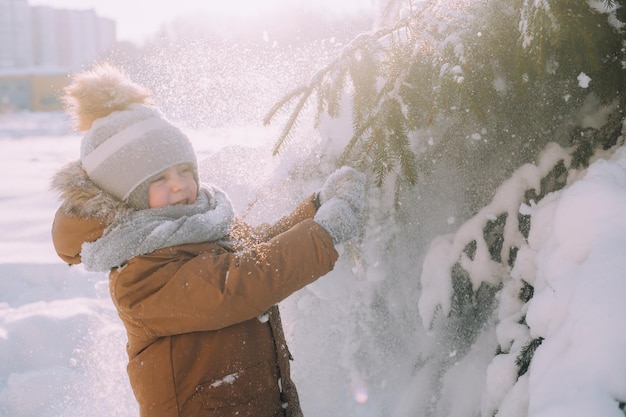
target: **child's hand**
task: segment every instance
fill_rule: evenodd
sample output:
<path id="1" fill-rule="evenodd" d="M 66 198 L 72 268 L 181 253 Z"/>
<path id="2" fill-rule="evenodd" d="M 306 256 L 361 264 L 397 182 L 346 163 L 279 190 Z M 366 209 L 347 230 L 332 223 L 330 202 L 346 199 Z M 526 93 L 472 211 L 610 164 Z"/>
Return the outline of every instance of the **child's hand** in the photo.
<path id="1" fill-rule="evenodd" d="M 365 185 L 366 178 L 364 174 L 350 167 L 344 166 L 331 174 L 323 185 L 319 193 L 319 200 L 322 205 L 329 201 L 334 197 L 344 200 L 350 205 L 357 215 L 361 213 L 364 207 Z"/>
<path id="2" fill-rule="evenodd" d="M 321 225 L 333 238 L 335 244 L 343 242 L 352 238 L 357 234 L 358 228 L 358 223 L 357 216 L 351 205 L 341 199 L 335 197 L 322 204 L 314 217 L 314 221 Z"/>

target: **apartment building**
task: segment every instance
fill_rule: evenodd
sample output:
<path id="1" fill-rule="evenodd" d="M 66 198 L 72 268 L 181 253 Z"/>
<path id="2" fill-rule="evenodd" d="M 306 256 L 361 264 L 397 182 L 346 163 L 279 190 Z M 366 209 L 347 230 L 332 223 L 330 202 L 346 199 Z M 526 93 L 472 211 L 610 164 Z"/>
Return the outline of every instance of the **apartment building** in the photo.
<path id="1" fill-rule="evenodd" d="M 92 10 L 78 10 L 58 9 L 45 6 L 30 6 L 27 0 L 0 0 L 0 109 L 56 110 L 60 107 L 56 98 L 67 74 L 77 71 L 95 60 L 116 43 L 116 26 L 113 20 L 99 16 Z"/>

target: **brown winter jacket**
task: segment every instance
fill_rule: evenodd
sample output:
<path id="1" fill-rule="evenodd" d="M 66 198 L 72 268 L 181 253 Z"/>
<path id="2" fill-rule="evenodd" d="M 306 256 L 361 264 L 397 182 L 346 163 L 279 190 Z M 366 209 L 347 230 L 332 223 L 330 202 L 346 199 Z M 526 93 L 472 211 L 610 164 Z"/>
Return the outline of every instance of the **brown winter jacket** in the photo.
<path id="1" fill-rule="evenodd" d="M 316 209 L 311 198 L 273 226 L 265 226 L 253 229 L 239 223 L 236 229 L 239 234 L 253 232 L 264 241 L 237 253 L 226 247 L 213 243 L 188 244 L 163 249 L 131 259 L 125 265 L 110 272 L 110 293 L 128 334 L 128 374 L 143 417 L 205 416 L 298 417 L 302 415 L 295 387 L 290 377 L 289 364 L 290 356 L 283 332 L 277 303 L 332 270 L 337 257 L 331 236 L 312 219 Z M 64 201 L 56 215 L 52 230 L 53 241 L 60 257 L 69 263 L 79 263 L 81 243 L 99 238 L 114 216 L 120 216 L 118 203 L 106 202 L 112 210 L 102 210 L 102 194 L 93 193 L 94 207 L 85 196 L 85 179 L 77 186 L 76 173 L 82 174 L 79 166 L 65 168 L 54 180 L 54 187 L 61 191 Z"/>

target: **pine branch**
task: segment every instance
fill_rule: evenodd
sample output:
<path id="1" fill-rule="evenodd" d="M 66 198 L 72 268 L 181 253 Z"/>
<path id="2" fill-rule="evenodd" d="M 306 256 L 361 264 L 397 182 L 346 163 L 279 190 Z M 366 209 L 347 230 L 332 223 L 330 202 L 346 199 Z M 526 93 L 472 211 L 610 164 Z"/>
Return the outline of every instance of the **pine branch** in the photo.
<path id="1" fill-rule="evenodd" d="M 359 141 L 365 133 L 367 131 L 372 127 L 372 120 L 370 117 L 367 121 L 360 126 L 355 126 L 354 128 L 355 132 L 352 137 L 349 143 L 345 147 L 340 158 L 339 159 L 340 165 L 345 165 L 349 159 L 350 155 Z"/>
<path id="2" fill-rule="evenodd" d="M 524 280 L 521 281 L 523 285 L 519 292 L 518 297 L 523 303 L 527 303 L 533 297 L 534 293 L 534 287 L 528 283 Z"/>
<path id="3" fill-rule="evenodd" d="M 330 114 L 338 114 L 341 91 L 331 87 L 324 91 L 325 83 L 334 78 L 330 74 L 344 74 L 348 66 L 343 64 L 348 60 L 353 60 L 356 53 L 367 49 L 367 45 L 376 43 L 386 36 L 409 24 L 409 19 L 404 19 L 391 28 L 383 28 L 370 33 L 364 33 L 358 36 L 344 48 L 341 54 L 313 76 L 308 86 L 302 86 L 289 93 L 274 105 L 264 118 L 264 125 L 268 125 L 279 110 L 285 107 L 296 97 L 300 96 L 300 100 L 289 117 L 274 148 L 274 154 L 278 153 L 281 147 L 292 134 L 292 130 L 306 102 L 314 91 L 318 91 L 317 119 L 323 110 Z M 334 80 L 343 80 L 340 75 Z M 342 87 L 343 81 L 335 86 Z M 325 108 L 324 100 L 328 100 Z M 332 100 L 333 95 L 336 100 Z"/>
<path id="4" fill-rule="evenodd" d="M 338 117 L 340 111 L 341 101 L 341 97 L 344 90 L 346 76 L 348 71 L 347 67 L 343 65 L 336 73 L 333 77 L 334 82 L 328 84 L 328 91 L 326 113 L 331 117 Z"/>
<path id="5" fill-rule="evenodd" d="M 408 131 L 406 125 L 406 119 L 402 112 L 401 104 L 395 99 L 389 99 L 384 104 L 385 120 L 385 124 L 388 128 L 389 133 L 388 140 L 393 158 L 399 161 L 401 173 L 410 185 L 415 185 L 417 182 L 417 164 L 414 152 L 411 150 L 408 138 Z"/>
<path id="6" fill-rule="evenodd" d="M 410 148 L 408 137 L 406 135 L 400 136 L 396 134 L 394 137 L 393 143 L 395 144 L 396 152 L 399 158 L 401 171 L 408 184 L 412 186 L 417 184 L 418 180 L 418 166 L 415 154 Z"/>
<path id="7" fill-rule="evenodd" d="M 286 122 L 277 142 L 276 143 L 273 149 L 273 155 L 279 154 L 280 149 L 284 143 L 285 143 L 290 139 L 293 134 L 293 130 L 297 124 L 297 121 L 300 116 L 303 109 L 312 92 L 312 89 L 309 89 L 303 92 L 294 110 Z"/>
<path id="8" fill-rule="evenodd" d="M 518 378 L 525 374 L 528 370 L 533 356 L 536 350 L 543 342 L 544 338 L 540 337 L 531 340 L 523 347 L 515 362 L 516 366 L 518 366 Z"/>
<path id="9" fill-rule="evenodd" d="M 376 87 L 377 75 L 378 77 L 377 63 L 372 51 L 368 48 L 360 51 L 359 57 L 352 59 L 349 65 L 349 73 L 354 87 L 353 100 L 353 124 L 356 126 L 360 125 L 372 111 L 377 104 L 376 99 L 377 94 Z"/>
<path id="10" fill-rule="evenodd" d="M 377 137 L 374 142 L 375 148 L 373 164 L 373 170 L 375 174 L 375 185 L 378 187 L 382 187 L 389 171 L 389 167 L 388 162 L 389 160 L 387 150 L 383 142 L 384 142 L 382 137 Z"/>
<path id="11" fill-rule="evenodd" d="M 272 120 L 281 109 L 286 106 L 290 103 L 297 97 L 307 93 L 309 87 L 305 86 L 301 86 L 291 91 L 286 94 L 276 103 L 272 106 L 266 115 L 263 120 L 263 125 L 266 126 L 270 124 Z"/>

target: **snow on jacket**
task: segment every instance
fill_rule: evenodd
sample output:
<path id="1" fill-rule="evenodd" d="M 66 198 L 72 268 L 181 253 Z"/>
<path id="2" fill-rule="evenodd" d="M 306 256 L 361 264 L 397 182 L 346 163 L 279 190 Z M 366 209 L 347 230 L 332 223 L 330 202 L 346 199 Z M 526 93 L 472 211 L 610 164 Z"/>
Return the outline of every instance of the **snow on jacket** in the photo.
<path id="1" fill-rule="evenodd" d="M 253 228 L 237 221 L 231 234 L 247 242 L 246 247 L 236 249 L 220 243 L 190 243 L 160 249 L 133 258 L 120 267 L 110 270 L 110 293 L 119 315 L 127 330 L 128 374 L 142 417 L 221 416 L 257 417 L 302 416 L 296 389 L 290 377 L 290 355 L 284 336 L 277 303 L 332 270 L 338 256 L 330 235 L 313 220 L 315 206 L 311 197 L 274 225 Z M 64 167 L 53 179 L 53 187 L 61 192 L 62 204 L 56 214 L 52 229 L 53 242 L 60 257 L 70 264 L 80 263 L 82 243 L 97 241 L 112 225 L 123 223 L 133 211 L 94 185 L 77 162 Z"/>

